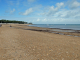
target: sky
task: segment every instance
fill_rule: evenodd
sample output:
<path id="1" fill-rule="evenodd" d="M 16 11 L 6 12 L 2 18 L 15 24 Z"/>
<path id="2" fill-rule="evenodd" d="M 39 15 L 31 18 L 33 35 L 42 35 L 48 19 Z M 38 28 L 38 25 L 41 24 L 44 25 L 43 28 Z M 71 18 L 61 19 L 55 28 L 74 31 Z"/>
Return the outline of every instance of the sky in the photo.
<path id="1" fill-rule="evenodd" d="M 13 20 L 23 21 L 28 22 L 32 22 L 34 24 L 80 24 L 80 0 L 0 0 L 0 19 Z"/>

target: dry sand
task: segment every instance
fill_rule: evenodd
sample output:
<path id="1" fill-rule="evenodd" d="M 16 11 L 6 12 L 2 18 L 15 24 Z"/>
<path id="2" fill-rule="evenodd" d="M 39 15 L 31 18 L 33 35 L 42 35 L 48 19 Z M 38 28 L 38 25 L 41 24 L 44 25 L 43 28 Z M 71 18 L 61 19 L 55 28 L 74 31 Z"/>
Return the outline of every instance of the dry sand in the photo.
<path id="1" fill-rule="evenodd" d="M 80 60 L 80 37 L 76 37 L 70 36 L 62 35 L 51 33 L 44 32 L 34 31 L 23 29 L 20 28 L 33 28 L 35 27 L 30 27 L 22 25 L 16 24 L 12 24 L 11 26 L 13 27 L 8 27 L 11 25 L 7 24 L 4 24 L 4 26 L 3 24 L 1 28 L 0 26 L 0 60 Z M 12 28 L 15 27 L 17 28 Z"/>

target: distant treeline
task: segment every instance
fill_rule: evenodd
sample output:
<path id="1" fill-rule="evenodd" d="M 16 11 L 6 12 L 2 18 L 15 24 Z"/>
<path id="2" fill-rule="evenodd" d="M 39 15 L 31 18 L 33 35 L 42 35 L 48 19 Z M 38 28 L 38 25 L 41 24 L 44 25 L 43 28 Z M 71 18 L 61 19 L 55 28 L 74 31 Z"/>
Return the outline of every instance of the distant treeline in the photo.
<path id="1" fill-rule="evenodd" d="M 0 19 L 0 23 L 14 23 L 25 24 L 33 24 L 31 23 L 30 23 L 22 21 L 10 20 L 6 20 L 2 19 L 1 21 Z"/>

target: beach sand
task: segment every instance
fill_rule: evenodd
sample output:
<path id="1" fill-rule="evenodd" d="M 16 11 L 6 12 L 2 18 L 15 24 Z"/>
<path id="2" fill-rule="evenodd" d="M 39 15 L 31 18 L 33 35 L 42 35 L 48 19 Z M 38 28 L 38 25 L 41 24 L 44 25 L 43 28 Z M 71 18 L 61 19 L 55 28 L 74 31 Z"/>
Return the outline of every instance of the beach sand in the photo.
<path id="1" fill-rule="evenodd" d="M 47 32 L 33 31 L 28 29 L 47 29 L 49 28 L 44 28 L 30 27 L 23 24 L 11 24 L 12 27 L 10 27 L 10 24 L 4 24 L 4 26 L 3 24 L 1 28 L 0 26 L 0 60 L 80 60 L 80 37 L 69 36 L 56 34 Z"/>

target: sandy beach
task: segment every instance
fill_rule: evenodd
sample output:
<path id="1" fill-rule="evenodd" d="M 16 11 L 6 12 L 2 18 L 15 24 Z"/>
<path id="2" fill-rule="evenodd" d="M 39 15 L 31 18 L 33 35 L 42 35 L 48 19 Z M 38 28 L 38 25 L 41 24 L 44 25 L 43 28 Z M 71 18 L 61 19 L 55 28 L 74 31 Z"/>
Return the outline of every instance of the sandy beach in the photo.
<path id="1" fill-rule="evenodd" d="M 48 28 L 44 28 L 32 27 L 26 26 L 26 23 L 25 25 L 23 24 L 11 24 L 12 27 L 10 27 L 10 24 L 3 24 L 0 28 L 0 60 L 80 60 L 80 37 L 69 36 L 52 33 L 39 31 L 28 30 L 31 29 L 42 29 L 46 30 L 45 29 L 49 30 Z M 80 33 L 75 33 L 76 35 L 80 35 Z"/>

